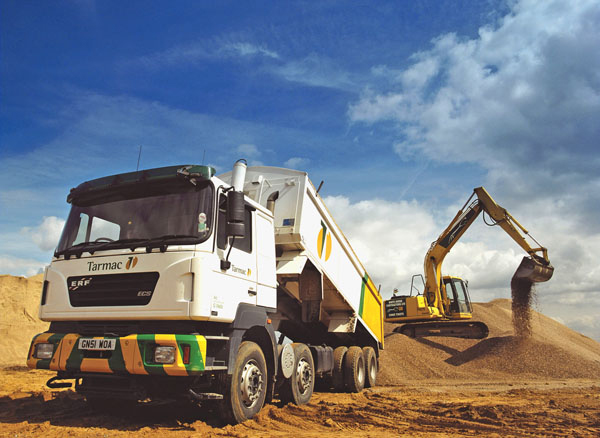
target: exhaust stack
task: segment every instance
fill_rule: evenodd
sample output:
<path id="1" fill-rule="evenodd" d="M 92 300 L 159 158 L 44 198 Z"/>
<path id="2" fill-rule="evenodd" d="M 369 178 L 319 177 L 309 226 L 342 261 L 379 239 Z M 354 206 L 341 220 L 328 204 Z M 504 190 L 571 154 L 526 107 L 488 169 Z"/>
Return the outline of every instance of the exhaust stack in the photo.
<path id="1" fill-rule="evenodd" d="M 247 163 L 245 159 L 240 159 L 235 162 L 233 167 L 232 176 L 232 182 L 233 190 L 239 192 L 243 192 L 247 166 Z"/>

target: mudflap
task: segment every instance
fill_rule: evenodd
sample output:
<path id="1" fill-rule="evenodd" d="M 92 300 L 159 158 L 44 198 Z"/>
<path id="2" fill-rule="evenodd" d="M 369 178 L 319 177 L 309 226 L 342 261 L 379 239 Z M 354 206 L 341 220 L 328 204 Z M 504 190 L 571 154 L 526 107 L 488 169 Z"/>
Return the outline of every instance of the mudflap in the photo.
<path id="1" fill-rule="evenodd" d="M 438 322 L 423 322 L 407 323 L 395 328 L 394 332 L 400 333 L 413 338 L 431 336 L 452 337 L 472 339 L 483 339 L 487 337 L 489 333 L 489 329 L 485 323 L 478 321 L 442 321 Z"/>

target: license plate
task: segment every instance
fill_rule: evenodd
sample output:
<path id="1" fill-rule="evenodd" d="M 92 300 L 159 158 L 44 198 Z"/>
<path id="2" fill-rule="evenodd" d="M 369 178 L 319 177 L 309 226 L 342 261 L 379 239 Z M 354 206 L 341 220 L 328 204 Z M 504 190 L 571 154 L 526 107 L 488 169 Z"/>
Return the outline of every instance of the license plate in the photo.
<path id="1" fill-rule="evenodd" d="M 80 350 L 115 350 L 116 346 L 116 339 L 98 339 L 84 338 L 80 338 L 78 346 Z"/>

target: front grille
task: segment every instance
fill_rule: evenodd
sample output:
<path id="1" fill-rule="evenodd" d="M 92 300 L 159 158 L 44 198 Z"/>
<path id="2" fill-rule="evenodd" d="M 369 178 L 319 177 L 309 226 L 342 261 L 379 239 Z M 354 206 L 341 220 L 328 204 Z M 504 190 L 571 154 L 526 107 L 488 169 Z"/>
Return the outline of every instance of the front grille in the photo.
<path id="1" fill-rule="evenodd" d="M 132 306 L 147 305 L 151 299 L 159 276 L 159 272 L 146 272 L 144 273 L 110 274 L 104 275 L 76 276 L 67 278 L 70 304 L 74 307 L 113 306 Z"/>

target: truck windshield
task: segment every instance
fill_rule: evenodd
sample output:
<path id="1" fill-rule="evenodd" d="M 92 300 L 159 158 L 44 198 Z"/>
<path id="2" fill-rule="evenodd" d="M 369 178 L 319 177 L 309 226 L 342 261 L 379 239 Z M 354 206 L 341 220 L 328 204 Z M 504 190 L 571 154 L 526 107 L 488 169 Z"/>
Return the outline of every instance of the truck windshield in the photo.
<path id="1" fill-rule="evenodd" d="M 80 253 L 84 251 L 91 252 L 101 249 L 148 247 L 164 247 L 168 244 L 195 244 L 205 240 L 211 235 L 213 212 L 213 186 L 208 182 L 194 186 L 189 184 L 173 186 L 172 192 L 166 193 L 164 189 L 156 194 L 144 193 L 139 190 L 132 191 L 132 196 L 115 195 L 115 190 L 108 196 L 92 203 L 74 201 L 63 231 L 55 255 Z"/>

